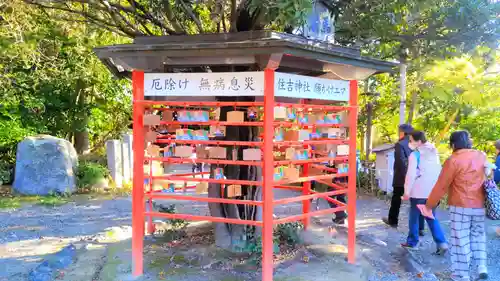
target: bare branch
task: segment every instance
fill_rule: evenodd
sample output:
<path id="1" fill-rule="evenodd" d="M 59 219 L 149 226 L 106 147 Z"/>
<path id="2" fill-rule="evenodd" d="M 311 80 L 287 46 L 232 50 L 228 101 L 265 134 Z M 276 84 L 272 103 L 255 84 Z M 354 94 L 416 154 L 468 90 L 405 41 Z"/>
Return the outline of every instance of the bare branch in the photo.
<path id="1" fill-rule="evenodd" d="M 199 33 L 204 33 L 204 30 L 201 23 L 200 19 L 196 16 L 191 7 L 190 7 L 183 1 L 177 1 L 180 2 L 181 6 L 183 9 L 187 14 L 195 23 L 199 31 Z"/>
<path id="2" fill-rule="evenodd" d="M 237 0 L 231 0 L 231 6 L 230 21 L 231 25 L 230 26 L 230 32 L 237 32 L 237 21 L 238 17 L 237 12 L 238 14 L 237 4 Z"/>
<path id="3" fill-rule="evenodd" d="M 35 0 L 24 0 L 27 4 L 32 4 L 42 9 L 46 9 L 59 10 L 78 15 L 83 17 L 94 23 L 98 23 L 115 28 L 119 30 L 123 33 L 132 38 L 139 36 L 144 34 L 139 32 L 135 32 L 127 29 L 125 29 L 121 26 L 110 22 L 84 11 L 80 11 L 74 10 L 70 8 L 66 8 L 62 6 L 49 6 L 39 3 Z M 82 1 L 84 0 L 79 0 Z"/>
<path id="4" fill-rule="evenodd" d="M 131 1 L 135 4 L 132 5 L 137 8 L 137 10 L 141 11 L 144 15 L 143 17 L 167 32 L 169 34 L 179 34 L 179 33 L 166 26 L 163 22 L 160 21 L 155 17 L 149 13 L 145 7 L 136 1 L 135 0 L 129 0 L 129 2 Z M 137 14 L 139 13 L 134 13 Z"/>
<path id="5" fill-rule="evenodd" d="M 33 0 L 22 0 L 26 3 L 31 4 L 46 9 L 60 10 L 87 18 L 92 23 L 100 23 L 100 27 L 107 25 L 114 29 L 120 30 L 120 33 L 125 33 L 127 37 L 135 37 L 147 34 L 155 35 L 148 26 L 148 22 L 160 28 L 164 34 L 179 34 L 179 32 L 170 28 L 157 18 L 151 15 L 147 9 L 135 0 L 128 0 L 131 6 L 124 6 L 118 3 L 105 0 L 73 0 L 69 1 L 61 0 L 50 0 L 48 5 L 47 1 Z M 93 10 L 101 11 L 107 20 L 85 9 L 85 5 Z M 82 10 L 77 10 L 66 4 L 69 3 L 81 3 Z"/>
<path id="6" fill-rule="evenodd" d="M 121 26 L 123 30 L 124 29 L 128 29 L 129 32 L 134 32 L 141 33 L 139 29 L 135 26 L 123 15 L 121 13 L 118 9 L 113 7 L 109 4 L 107 0 L 102 0 L 102 2 L 106 8 L 108 13 L 116 24 Z"/>
<path id="7" fill-rule="evenodd" d="M 185 29 L 182 27 L 175 16 L 170 3 L 170 0 L 164 0 L 162 1 L 163 5 L 163 9 L 167 18 L 170 22 L 175 31 L 179 33 L 186 33 Z"/>

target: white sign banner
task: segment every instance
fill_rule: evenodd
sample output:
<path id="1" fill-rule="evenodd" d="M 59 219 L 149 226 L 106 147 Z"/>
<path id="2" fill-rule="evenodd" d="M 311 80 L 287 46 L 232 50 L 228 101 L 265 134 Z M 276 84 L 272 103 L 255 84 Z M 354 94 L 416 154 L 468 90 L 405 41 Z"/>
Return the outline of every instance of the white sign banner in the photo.
<path id="1" fill-rule="evenodd" d="M 193 97 L 224 96 L 264 96 L 264 72 L 225 72 L 221 73 L 144 73 L 144 94 L 149 97 L 160 96 L 169 96 L 176 97 L 189 96 Z M 334 80 L 276 72 L 275 75 L 275 96 L 279 97 L 316 99 L 336 101 L 349 101 L 349 81 L 339 80 Z"/>
<path id="2" fill-rule="evenodd" d="M 221 73 L 144 73 L 144 92 L 145 96 L 236 96 L 263 96 L 264 92 L 264 72 L 225 72 Z"/>
<path id="3" fill-rule="evenodd" d="M 307 99 L 316 99 L 336 101 L 349 101 L 349 81 L 341 80 L 334 80 L 305 76 L 276 72 L 275 75 L 275 97 L 283 97 Z"/>

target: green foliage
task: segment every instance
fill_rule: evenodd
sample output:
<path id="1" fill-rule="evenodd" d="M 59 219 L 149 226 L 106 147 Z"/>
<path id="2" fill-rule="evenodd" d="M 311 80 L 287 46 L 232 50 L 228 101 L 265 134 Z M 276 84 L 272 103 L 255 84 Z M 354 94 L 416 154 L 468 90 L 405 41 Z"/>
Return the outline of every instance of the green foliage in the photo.
<path id="1" fill-rule="evenodd" d="M 91 28 L 84 24 L 72 22 L 61 22 L 54 19 L 55 11 L 42 11 L 16 0 L 0 5 L 2 12 L 2 20 L 0 24 L 0 65 L 3 70 L 0 76 L 0 160 L 13 165 L 17 143 L 27 136 L 35 134 L 48 134 L 77 142 L 79 133 L 88 132 L 91 146 L 96 149 L 102 146 L 107 139 L 116 137 L 126 129 L 130 118 L 130 91 L 124 82 L 115 80 L 92 52 L 92 46 L 122 42 L 121 38 L 108 32 Z"/>
<path id="2" fill-rule="evenodd" d="M 368 162 L 364 165 L 369 165 L 367 170 L 363 169 L 357 173 L 357 189 L 364 192 L 370 192 L 377 189 L 376 188 L 377 186 L 375 180 L 375 170 L 372 164 Z"/>
<path id="3" fill-rule="evenodd" d="M 110 176 L 109 171 L 106 166 L 100 164 L 87 161 L 80 161 L 78 166 L 77 175 L 77 185 L 79 189 L 85 189 L 90 188 L 98 183 L 101 179 L 106 179 Z"/>
<path id="4" fill-rule="evenodd" d="M 300 222 L 291 222 L 289 223 L 279 224 L 276 229 L 274 234 L 278 237 L 279 241 L 293 247 L 303 242 L 300 236 L 300 232 L 304 229 L 304 225 Z"/>
<path id="5" fill-rule="evenodd" d="M 459 113 L 451 123 L 450 131 L 462 129 L 470 131 L 476 148 L 486 151 L 491 155 L 494 153 L 493 142 L 500 138 L 500 134 L 497 128 L 500 124 L 500 117 L 498 93 L 500 82 L 500 76 L 492 72 L 493 66 L 500 64 L 500 56 L 489 48 L 479 47 L 472 52 L 456 57 L 444 60 L 436 60 L 420 69 L 417 74 L 413 73 L 408 78 L 408 89 L 417 94 L 415 117 L 413 123 L 414 127 L 424 130 L 431 141 L 436 141 L 457 109 Z M 378 75 L 371 83 L 371 89 L 380 94 L 378 98 L 360 96 L 361 105 L 374 100 L 374 122 L 376 137 L 374 145 L 396 141 L 398 120 L 399 104 L 397 78 L 389 75 Z M 449 154 L 449 150 L 447 140 L 448 132 L 437 145 L 443 161 Z M 366 124 L 365 110 L 360 113 L 360 127 L 364 128 Z"/>
<path id="6" fill-rule="evenodd" d="M 471 1 L 467 0 L 449 1 L 445 0 L 401 1 L 356 0 L 348 2 L 338 16 L 336 38 L 342 42 L 361 42 L 372 55 L 378 54 L 382 57 L 389 58 L 406 58 L 410 60 L 429 59 L 451 55 L 461 50 L 470 50 L 481 44 L 494 44 L 498 38 L 500 25 L 498 16 L 500 9 L 500 3 L 490 1 L 478 0 Z"/>
<path id="7" fill-rule="evenodd" d="M 13 165 L 8 163 L 2 162 L 0 162 L 0 186 L 4 184 L 7 184 L 11 182 L 13 177 Z"/>
<path id="8" fill-rule="evenodd" d="M 12 197 L 0 197 L 0 210 L 3 209 L 16 209 L 20 207 L 21 206 L 21 202 L 20 198 L 16 197 L 10 198 Z"/>
<path id="9" fill-rule="evenodd" d="M 63 205 L 69 202 L 69 198 L 68 200 L 69 195 L 64 195 L 66 194 L 61 195 L 57 194 L 47 196 L 39 197 L 39 199 L 37 203 L 39 205 L 50 207 L 55 207 Z"/>
<path id="10" fill-rule="evenodd" d="M 184 229 L 189 224 L 186 220 L 178 219 L 170 219 L 168 221 L 174 229 Z M 171 214 L 175 214 L 177 213 L 176 206 L 173 204 L 166 207 L 160 206 L 159 208 L 159 212 L 164 213 Z"/>

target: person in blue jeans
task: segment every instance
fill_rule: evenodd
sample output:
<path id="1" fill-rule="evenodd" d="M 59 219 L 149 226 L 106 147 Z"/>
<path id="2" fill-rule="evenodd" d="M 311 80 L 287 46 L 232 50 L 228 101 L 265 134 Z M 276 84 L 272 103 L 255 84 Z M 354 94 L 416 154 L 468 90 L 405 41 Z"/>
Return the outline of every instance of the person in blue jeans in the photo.
<path id="1" fill-rule="evenodd" d="M 408 248 L 417 248 L 419 241 L 419 226 L 422 215 L 417 205 L 426 204 L 427 199 L 438 179 L 441 171 L 441 167 L 437 150 L 433 144 L 427 141 L 425 133 L 420 131 L 415 131 L 410 134 L 410 148 L 414 151 L 409 155 L 408 170 L 405 179 L 405 190 L 403 200 L 410 200 L 409 225 L 409 231 L 406 243 L 403 243 L 402 246 Z M 430 231 L 437 246 L 437 254 L 444 254 L 448 249 L 448 244 L 441 228 L 440 224 L 435 215 L 435 209 L 432 209 L 435 219 L 425 218 L 429 227 Z"/>

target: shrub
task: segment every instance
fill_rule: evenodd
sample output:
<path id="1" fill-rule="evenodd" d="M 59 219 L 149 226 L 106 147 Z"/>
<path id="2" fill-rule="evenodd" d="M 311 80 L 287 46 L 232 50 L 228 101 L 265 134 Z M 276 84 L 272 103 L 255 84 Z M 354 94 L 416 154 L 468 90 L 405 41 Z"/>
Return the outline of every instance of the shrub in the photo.
<path id="1" fill-rule="evenodd" d="M 304 229 L 304 225 L 300 222 L 291 222 L 289 223 L 279 224 L 276 230 L 275 231 L 275 235 L 280 239 L 278 240 L 285 244 L 291 246 L 295 246 L 301 243 L 302 243 L 302 241 L 300 237 L 300 232 Z"/>
<path id="2" fill-rule="evenodd" d="M 0 185 L 9 184 L 12 182 L 13 176 L 14 166 L 10 164 L 0 162 Z"/>
<path id="3" fill-rule="evenodd" d="M 79 189 L 84 189 L 89 188 L 93 186 L 98 183 L 101 179 L 110 177 L 109 170 L 103 165 L 96 163 L 85 161 L 80 161 L 77 171 L 77 184 Z"/>

